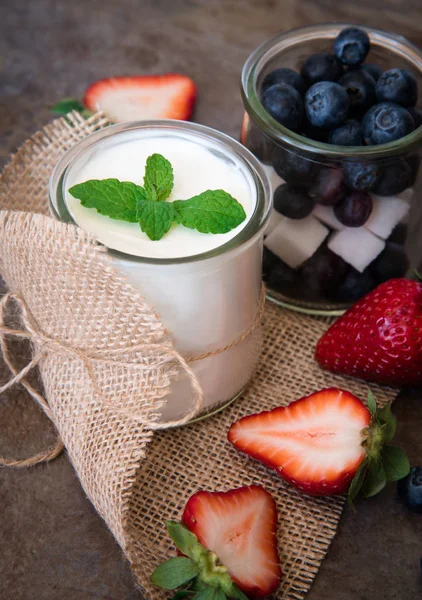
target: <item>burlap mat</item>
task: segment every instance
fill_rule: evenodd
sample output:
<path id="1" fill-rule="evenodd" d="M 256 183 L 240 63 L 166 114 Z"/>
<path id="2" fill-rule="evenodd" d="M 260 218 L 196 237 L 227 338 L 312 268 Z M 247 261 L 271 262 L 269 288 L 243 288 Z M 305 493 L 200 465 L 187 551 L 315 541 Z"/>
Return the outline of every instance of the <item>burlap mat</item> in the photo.
<path id="1" fill-rule="evenodd" d="M 279 513 L 278 542 L 284 575 L 277 599 L 301 600 L 305 597 L 335 534 L 344 503 L 344 497 L 314 498 L 301 494 L 259 463 L 239 453 L 226 440 L 230 423 L 244 415 L 282 405 L 324 387 L 333 386 L 343 387 L 364 398 L 367 392 L 367 384 L 321 371 L 313 360 L 315 343 L 327 327 L 329 320 L 313 318 L 283 310 L 269 302 L 264 315 L 265 344 L 258 371 L 247 392 L 227 410 L 202 422 L 173 430 L 152 433 L 157 409 L 164 398 L 176 366 L 171 362 L 158 366 L 143 353 L 128 353 L 109 366 L 111 375 L 105 377 L 92 356 L 88 370 L 86 356 L 76 356 L 54 347 L 54 340 L 111 351 L 124 341 L 132 344 L 147 332 L 151 341 L 171 345 L 164 329 L 136 292 L 112 271 L 106 260 L 106 254 L 85 234 L 75 227 L 52 222 L 49 218 L 10 214 L 6 209 L 47 214 L 47 186 L 50 172 L 60 156 L 77 141 L 107 123 L 100 115 L 85 121 L 74 113 L 67 121 L 59 119 L 29 140 L 10 161 L 0 183 L 1 232 L 0 247 L 0 269 L 11 291 L 24 297 L 30 310 L 30 322 L 40 322 L 47 341 L 47 355 L 42 356 L 39 365 L 50 413 L 85 491 L 110 528 L 129 560 L 138 582 L 148 599 L 159 600 L 167 595 L 149 585 L 149 577 L 155 566 L 175 553 L 166 535 L 164 519 L 179 518 L 188 497 L 199 489 L 222 490 L 253 483 L 263 485 L 275 498 Z M 151 393 L 144 387 L 134 403 L 138 378 L 145 364 L 151 365 L 152 389 L 161 386 L 162 394 Z M 396 391 L 371 385 L 380 405 L 392 399 Z M 33 240 L 24 242 L 16 234 L 22 228 Z M 43 347 L 43 340 L 35 339 L 34 354 Z M 79 279 L 69 284 L 68 277 L 76 273 Z M 135 318 L 140 306 L 146 318 Z M 46 280 L 45 273 L 49 262 L 51 268 Z M 33 261 L 31 247 L 38 250 Z M 128 316 L 125 312 L 129 305 L 133 308 Z M 21 257 L 13 260 L 13 251 Z"/>

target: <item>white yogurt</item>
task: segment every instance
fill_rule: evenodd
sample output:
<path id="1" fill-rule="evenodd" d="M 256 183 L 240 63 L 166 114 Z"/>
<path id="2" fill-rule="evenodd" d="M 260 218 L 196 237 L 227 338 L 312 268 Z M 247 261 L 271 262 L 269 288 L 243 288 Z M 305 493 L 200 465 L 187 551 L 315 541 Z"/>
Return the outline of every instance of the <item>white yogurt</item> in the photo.
<path id="1" fill-rule="evenodd" d="M 169 160 L 173 167 L 174 179 L 174 188 L 167 201 L 188 199 L 210 189 L 222 189 L 229 193 L 243 205 L 247 216 L 246 220 L 236 228 L 225 234 L 204 234 L 175 224 L 161 240 L 151 241 L 141 230 L 138 224 L 114 220 L 98 214 L 94 209 L 87 209 L 67 191 L 66 196 L 66 203 L 73 218 L 82 228 L 94 234 L 107 247 L 139 257 L 176 258 L 197 255 L 222 245 L 237 235 L 245 226 L 252 216 L 256 203 L 256 195 L 251 176 L 245 169 L 240 160 L 232 157 L 227 161 L 221 153 L 217 155 L 213 149 L 202 146 L 196 141 L 185 136 L 164 135 L 158 130 L 155 136 L 150 135 L 141 137 L 131 134 L 127 139 L 110 147 L 93 149 L 88 161 L 84 159 L 81 165 L 76 164 L 66 182 L 67 187 L 92 179 L 116 178 L 122 181 L 130 181 L 142 186 L 146 161 L 151 154 L 159 153 Z"/>
<path id="2" fill-rule="evenodd" d="M 236 143 L 231 139 L 234 149 L 210 129 L 186 124 L 173 124 L 167 127 L 135 126 L 128 131 L 118 131 L 112 135 L 105 130 L 104 136 L 81 153 L 68 170 L 63 183 L 65 203 L 77 224 L 94 235 L 108 247 L 127 254 L 113 254 L 114 264 L 141 293 L 160 315 L 171 335 L 176 348 L 184 357 L 191 357 L 222 348 L 240 338 L 256 319 L 261 293 L 262 237 L 269 207 L 269 184 L 255 159 L 251 165 L 243 159 Z M 239 227 L 226 234 L 203 234 L 176 224 L 160 241 L 150 241 L 138 225 L 113 220 L 98 214 L 95 210 L 82 207 L 67 191 L 72 185 L 91 179 L 117 178 L 142 185 L 146 160 L 152 153 L 160 153 L 173 164 L 175 186 L 169 200 L 186 199 L 208 189 L 225 189 L 243 205 L 247 218 Z M 223 352 L 190 364 L 203 390 L 203 410 L 209 410 L 228 402 L 244 388 L 253 374 L 260 352 L 260 333 L 258 328 L 243 341 Z M 162 416 L 163 422 L 179 418 L 187 411 L 192 401 L 191 386 L 186 375 L 182 373 L 175 383 Z M 258 204 L 256 169 L 263 188 Z"/>

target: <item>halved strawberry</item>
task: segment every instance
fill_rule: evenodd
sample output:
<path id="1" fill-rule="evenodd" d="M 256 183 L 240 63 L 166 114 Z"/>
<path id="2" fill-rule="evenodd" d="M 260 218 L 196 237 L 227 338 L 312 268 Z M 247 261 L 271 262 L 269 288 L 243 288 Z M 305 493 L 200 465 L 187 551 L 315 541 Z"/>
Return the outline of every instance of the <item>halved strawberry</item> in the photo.
<path id="1" fill-rule="evenodd" d="M 389 406 L 379 411 L 371 394 L 368 399 L 370 410 L 352 393 L 335 388 L 327 388 L 296 401 L 287 406 L 245 417 L 233 424 L 228 432 L 228 439 L 237 448 L 275 469 L 282 477 L 301 490 L 311 495 L 331 495 L 345 492 L 353 480 L 352 500 L 362 486 L 365 496 L 375 495 L 389 481 L 397 479 L 399 474 L 408 472 L 408 461 L 400 449 L 384 445 L 394 436 L 395 422 Z"/>
<path id="2" fill-rule="evenodd" d="M 226 492 L 211 492 L 201 491 L 190 497 L 183 514 L 182 521 L 189 530 L 195 534 L 201 544 L 216 554 L 218 558 L 227 569 L 232 579 L 240 589 L 253 598 L 260 598 L 274 592 L 279 585 L 281 573 L 277 551 L 276 532 L 277 515 L 275 503 L 271 495 L 262 487 L 254 485 L 243 487 Z"/>
<path id="3" fill-rule="evenodd" d="M 192 115 L 197 93 L 196 87 L 192 79 L 184 75 L 175 73 L 170 73 L 161 75 L 139 76 L 119 76 L 100 80 L 94 83 L 87 89 L 83 100 L 86 107 L 93 111 L 103 110 L 111 121 L 116 122 L 133 121 L 162 118 L 184 120 L 188 120 Z"/>

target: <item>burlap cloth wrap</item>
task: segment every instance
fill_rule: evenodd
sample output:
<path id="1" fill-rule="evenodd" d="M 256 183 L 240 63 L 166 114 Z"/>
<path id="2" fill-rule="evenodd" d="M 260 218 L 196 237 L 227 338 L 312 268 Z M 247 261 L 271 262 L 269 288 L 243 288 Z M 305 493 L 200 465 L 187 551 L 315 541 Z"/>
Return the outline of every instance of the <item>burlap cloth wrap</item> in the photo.
<path id="1" fill-rule="evenodd" d="M 288 312 L 268 302 L 263 318 L 265 338 L 262 358 L 256 376 L 244 396 L 220 414 L 196 424 L 162 432 L 153 431 L 158 411 L 165 401 L 172 377 L 181 367 L 171 355 L 171 341 L 157 315 L 108 264 L 107 255 L 88 235 L 73 226 L 57 223 L 47 216 L 47 186 L 50 172 L 61 155 L 81 138 L 107 124 L 99 115 L 86 121 L 73 113 L 68 122 L 60 118 L 25 143 L 4 170 L 0 186 L 0 271 L 13 297 L 8 297 L 8 308 L 20 315 L 20 327 L 32 339 L 34 363 L 38 364 L 45 392 L 38 400 L 55 425 L 85 491 L 122 548 L 147 599 L 157 600 L 167 596 L 148 583 L 152 569 L 175 552 L 164 528 L 164 519 L 178 519 L 188 497 L 198 489 L 223 490 L 253 483 L 263 485 L 275 498 L 279 513 L 278 542 L 284 575 L 277 598 L 300 600 L 305 597 L 334 536 L 344 504 L 344 497 L 317 499 L 300 494 L 270 470 L 235 450 L 225 439 L 229 425 L 239 417 L 287 403 L 323 387 L 339 385 L 365 398 L 367 387 L 364 383 L 322 372 L 313 361 L 313 348 L 330 321 Z M 394 389 L 372 387 L 380 404 L 394 397 Z M 9 354 L 7 358 L 14 375 L 18 373 Z M 7 352 L 6 336 L 2 337 L 3 352 Z M 23 316 L 19 299 L 23 299 L 26 312 Z M 50 451 L 52 457 L 60 451 L 60 446 Z"/>

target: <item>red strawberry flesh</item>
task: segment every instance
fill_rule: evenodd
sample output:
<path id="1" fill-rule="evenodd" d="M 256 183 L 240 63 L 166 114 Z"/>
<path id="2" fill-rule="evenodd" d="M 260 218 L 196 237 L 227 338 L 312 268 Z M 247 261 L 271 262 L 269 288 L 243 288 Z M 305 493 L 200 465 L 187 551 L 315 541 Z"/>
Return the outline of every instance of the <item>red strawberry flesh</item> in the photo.
<path id="1" fill-rule="evenodd" d="M 329 370 L 385 384 L 400 385 L 416 385 L 422 383 L 422 283 L 405 279 L 394 279 L 380 285 L 354 305 L 329 328 L 319 341 L 316 348 L 315 357 L 320 366 Z"/>
<path id="2" fill-rule="evenodd" d="M 162 118 L 187 120 L 191 117 L 196 97 L 196 88 L 194 82 L 187 76 L 175 73 L 146 76 L 122 76 L 109 78 L 97 81 L 87 89 L 84 98 L 84 104 L 92 111 L 102 110 L 112 122 L 133 121 Z"/>
<path id="3" fill-rule="evenodd" d="M 277 551 L 276 530 L 277 515 L 275 503 L 271 495 L 263 487 L 252 485 L 225 492 L 211 492 L 201 491 L 193 495 L 189 500 L 184 511 L 182 520 L 186 527 L 196 535 L 200 543 L 218 556 L 221 563 L 225 566 L 236 585 L 251 597 L 261 598 L 275 591 L 279 584 L 281 573 Z"/>
<path id="4" fill-rule="evenodd" d="M 334 388 L 328 388 L 296 401 L 287 406 L 245 417 L 233 424 L 229 430 L 228 439 L 235 447 L 275 469 L 285 479 L 306 493 L 317 495 L 329 495 L 346 491 L 360 464 L 366 456 L 362 444 L 362 430 L 369 426 L 371 419 L 369 411 L 360 400 L 351 393 Z"/>

